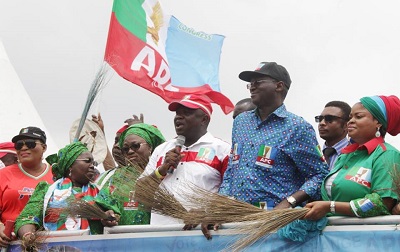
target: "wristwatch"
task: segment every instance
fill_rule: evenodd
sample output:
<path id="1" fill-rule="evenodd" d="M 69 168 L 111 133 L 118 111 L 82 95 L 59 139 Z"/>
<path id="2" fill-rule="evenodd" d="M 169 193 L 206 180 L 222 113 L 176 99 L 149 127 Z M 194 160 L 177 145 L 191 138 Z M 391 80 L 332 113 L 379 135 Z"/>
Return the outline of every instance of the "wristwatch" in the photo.
<path id="1" fill-rule="evenodd" d="M 292 196 L 290 196 L 286 198 L 288 202 L 291 206 L 293 208 L 295 208 L 297 206 L 297 202 L 295 198 Z"/>

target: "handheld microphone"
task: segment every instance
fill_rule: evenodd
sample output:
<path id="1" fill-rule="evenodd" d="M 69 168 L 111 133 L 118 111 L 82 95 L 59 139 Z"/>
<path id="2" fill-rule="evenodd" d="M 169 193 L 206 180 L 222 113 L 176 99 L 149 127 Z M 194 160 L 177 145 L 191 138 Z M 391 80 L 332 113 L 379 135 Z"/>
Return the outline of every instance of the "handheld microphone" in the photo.
<path id="1" fill-rule="evenodd" d="M 181 135 L 178 135 L 176 139 L 176 147 L 178 147 L 178 150 L 181 151 L 181 149 L 184 144 L 186 139 L 185 140 L 185 136 Z M 174 167 L 171 167 L 168 169 L 168 173 L 172 174 L 174 171 Z"/>

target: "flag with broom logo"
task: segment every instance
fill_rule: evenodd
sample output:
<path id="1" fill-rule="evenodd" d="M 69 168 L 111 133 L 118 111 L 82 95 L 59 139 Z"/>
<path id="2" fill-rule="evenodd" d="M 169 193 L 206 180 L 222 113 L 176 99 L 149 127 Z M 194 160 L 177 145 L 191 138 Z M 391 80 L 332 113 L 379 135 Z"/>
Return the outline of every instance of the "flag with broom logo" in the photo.
<path id="1" fill-rule="evenodd" d="M 218 72 L 220 57 L 224 36 L 197 31 L 185 25 L 174 17 L 164 13 L 159 2 L 155 0 L 114 0 L 105 55 L 105 59 L 119 75 L 131 82 L 144 88 L 158 95 L 167 102 L 182 98 L 186 95 L 194 93 L 203 95 L 209 98 L 210 102 L 217 103 L 226 114 L 232 111 L 234 106 L 230 100 L 220 92 Z"/>

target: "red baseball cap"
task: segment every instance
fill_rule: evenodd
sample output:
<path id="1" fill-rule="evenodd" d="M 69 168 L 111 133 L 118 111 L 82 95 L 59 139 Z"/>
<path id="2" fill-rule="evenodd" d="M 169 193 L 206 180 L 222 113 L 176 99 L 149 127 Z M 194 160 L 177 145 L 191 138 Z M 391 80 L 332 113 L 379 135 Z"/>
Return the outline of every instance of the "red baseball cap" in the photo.
<path id="1" fill-rule="evenodd" d="M 16 149 L 15 151 L 14 143 L 10 142 L 2 142 L 4 143 L 0 143 L 0 158 L 4 157 L 5 155 L 9 153 L 16 154 Z"/>
<path id="2" fill-rule="evenodd" d="M 211 117 L 212 112 L 212 108 L 211 104 L 207 98 L 203 96 L 197 95 L 186 95 L 183 99 L 179 101 L 175 101 L 169 104 L 168 109 L 171 111 L 176 111 L 179 105 L 185 106 L 185 107 L 193 109 L 200 109 L 206 113 L 207 115 Z"/>

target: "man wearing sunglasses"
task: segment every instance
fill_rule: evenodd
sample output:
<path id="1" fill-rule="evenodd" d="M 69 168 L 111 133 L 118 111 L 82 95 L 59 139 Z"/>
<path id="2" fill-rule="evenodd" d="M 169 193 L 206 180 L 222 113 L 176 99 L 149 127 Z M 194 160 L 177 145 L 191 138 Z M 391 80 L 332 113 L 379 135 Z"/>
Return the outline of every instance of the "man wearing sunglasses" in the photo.
<path id="1" fill-rule="evenodd" d="M 315 121 L 318 125 L 319 136 L 325 141 L 322 152 L 323 152 L 325 159 L 329 166 L 330 171 L 332 169 L 337 158 L 340 154 L 342 149 L 348 145 L 349 141 L 347 138 L 347 124 L 351 110 L 351 107 L 347 103 L 340 101 L 331 101 L 326 104 L 321 114 L 315 117 Z"/>
<path id="2" fill-rule="evenodd" d="M 220 193 L 249 203 L 259 207 L 280 209 L 298 206 L 310 199 L 316 200 L 320 198 L 320 186 L 329 169 L 321 154 L 313 127 L 301 117 L 287 111 L 283 102 L 291 86 L 291 81 L 288 71 L 282 66 L 274 62 L 262 62 L 255 71 L 244 71 L 239 74 L 239 78 L 247 82 L 252 102 L 257 106 L 256 110 L 244 112 L 234 120 L 232 132 L 232 149 L 229 164 L 224 176 L 223 182 L 220 189 Z"/>

